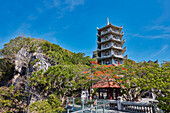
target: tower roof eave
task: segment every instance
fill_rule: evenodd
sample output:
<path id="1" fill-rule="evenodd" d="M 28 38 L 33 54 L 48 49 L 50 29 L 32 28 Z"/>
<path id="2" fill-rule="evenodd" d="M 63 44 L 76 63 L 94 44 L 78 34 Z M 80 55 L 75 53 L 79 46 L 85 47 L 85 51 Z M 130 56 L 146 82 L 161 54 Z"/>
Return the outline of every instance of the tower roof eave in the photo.
<path id="1" fill-rule="evenodd" d="M 129 55 L 125 55 L 124 58 L 123 63 L 127 60 L 128 56 Z"/>
<path id="2" fill-rule="evenodd" d="M 109 24 L 104 27 L 100 28 L 99 30 L 99 28 L 96 30 L 101 31 L 105 29 L 110 27 L 119 29 L 119 33 L 120 33 L 123 27 L 124 26 L 119 27 L 111 24 L 110 22 Z"/>
<path id="3" fill-rule="evenodd" d="M 121 48 L 125 42 L 125 40 L 123 40 L 123 41 L 111 38 L 102 42 L 97 41 L 97 43 L 98 45 L 104 43 L 111 41 L 112 42 L 116 42 L 121 43 Z"/>
<path id="4" fill-rule="evenodd" d="M 113 58 L 125 60 L 127 59 L 127 55 L 125 56 L 119 55 L 121 56 L 117 55 L 112 54 L 112 55 L 107 56 L 103 57 L 99 57 L 96 59 L 101 60 L 111 58 Z"/>
<path id="5" fill-rule="evenodd" d="M 98 51 L 103 51 L 111 49 L 115 49 L 120 50 L 123 52 L 123 55 L 126 50 L 126 47 L 123 48 L 123 49 L 119 47 L 111 46 L 110 47 L 102 49 L 98 49 Z"/>
<path id="6" fill-rule="evenodd" d="M 125 40 L 124 38 L 122 42 L 121 40 L 121 47 L 124 45 L 125 41 Z"/>
<path id="7" fill-rule="evenodd" d="M 120 33 L 112 32 L 114 31 L 110 31 L 106 33 L 101 35 L 97 34 L 98 37 L 102 37 L 106 35 L 112 34 L 117 35 L 119 35 L 121 39 L 122 39 L 122 38 L 124 34 L 123 31 L 120 35 Z"/>
<path id="8" fill-rule="evenodd" d="M 122 53 L 123 55 L 124 53 L 125 52 L 127 48 L 125 47 L 124 46 Z"/>

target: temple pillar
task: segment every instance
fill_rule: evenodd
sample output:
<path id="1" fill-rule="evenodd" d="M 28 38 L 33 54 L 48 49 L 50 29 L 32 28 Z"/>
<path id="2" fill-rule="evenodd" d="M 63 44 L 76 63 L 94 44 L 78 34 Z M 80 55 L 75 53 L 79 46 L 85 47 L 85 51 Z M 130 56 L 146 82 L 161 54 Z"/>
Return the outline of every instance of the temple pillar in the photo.
<path id="1" fill-rule="evenodd" d="M 109 89 L 107 89 L 107 100 L 109 97 Z"/>
<path id="2" fill-rule="evenodd" d="M 116 101 L 118 98 L 119 95 L 120 97 L 120 88 L 116 88 Z"/>
<path id="3" fill-rule="evenodd" d="M 110 95 L 110 99 L 113 100 L 113 88 L 110 88 L 110 92 L 109 90 Z"/>
<path id="4" fill-rule="evenodd" d="M 99 93 L 98 91 L 99 97 L 100 100 L 100 87 L 99 89 Z"/>

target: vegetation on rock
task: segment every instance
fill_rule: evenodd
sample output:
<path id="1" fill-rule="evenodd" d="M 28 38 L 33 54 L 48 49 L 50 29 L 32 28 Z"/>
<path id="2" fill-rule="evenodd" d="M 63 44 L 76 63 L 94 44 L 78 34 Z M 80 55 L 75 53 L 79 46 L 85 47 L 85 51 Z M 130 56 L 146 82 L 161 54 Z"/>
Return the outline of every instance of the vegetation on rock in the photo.
<path id="1" fill-rule="evenodd" d="M 31 111 L 37 111 L 31 106 L 36 106 L 41 110 L 38 112 L 45 112 L 43 111 L 48 109 L 43 107 L 45 103 L 53 112 L 57 112 L 63 109 L 59 106 L 64 104 L 66 96 L 74 94 L 79 96 L 79 92 L 83 87 L 82 83 L 83 78 L 82 73 L 87 69 L 90 64 L 91 57 L 87 56 L 86 58 L 84 53 L 74 53 L 62 48 L 58 45 L 52 44 L 46 40 L 40 39 L 21 37 L 22 36 L 11 39 L 10 43 L 4 44 L 4 48 L 0 50 L 0 57 L 1 55 L 0 62 L 1 65 L 0 70 L 0 81 L 1 101 L 0 105 L 3 112 L 8 112 L 13 111 L 17 112 L 22 111 L 24 107 L 29 105 Z M 18 73 L 15 69 L 16 54 L 23 48 L 29 53 L 33 54 L 38 53 L 42 53 L 44 58 L 46 58 L 50 62 L 51 66 L 46 71 L 42 70 L 38 70 L 28 75 L 20 75 L 15 83 L 15 87 L 12 89 L 10 88 L 13 78 L 15 78 L 14 73 Z M 37 62 L 41 62 L 39 58 L 32 60 L 28 58 L 28 62 L 27 66 L 35 65 Z M 35 103 L 28 103 L 32 96 L 35 96 L 40 100 Z M 25 106 L 14 105 L 16 104 L 12 101 L 14 100 L 21 103 L 26 103 Z M 55 101 L 60 104 L 54 105 Z M 17 94 L 19 96 L 13 96 Z M 23 98 L 17 98 L 23 96 Z M 61 100 L 61 105 L 60 103 Z"/>
<path id="2" fill-rule="evenodd" d="M 165 62 L 160 65 L 152 62 L 140 62 L 136 63 L 136 62 L 129 59 L 122 65 L 114 66 L 116 65 L 101 65 L 97 64 L 96 59 L 92 59 L 88 56 L 85 57 L 85 53 L 74 53 L 68 50 L 64 49 L 58 45 L 51 43 L 42 39 L 29 38 L 21 37 L 17 37 L 9 42 L 10 43 L 5 44 L 3 49 L 0 50 L 0 56 L 3 56 L 0 59 L 0 112 L 22 112 L 28 110 L 31 112 L 57 112 L 62 111 L 67 96 L 80 96 L 81 89 L 89 89 L 92 83 L 96 83 L 97 81 L 101 80 L 106 77 L 113 79 L 123 88 L 121 90 L 123 98 L 129 101 L 135 101 L 140 99 L 144 95 L 149 92 L 152 92 L 157 95 L 158 104 L 160 108 L 166 112 L 170 111 L 169 105 L 170 103 L 170 62 Z M 51 64 L 46 70 L 36 70 L 33 72 L 23 75 L 15 70 L 15 66 L 16 56 L 22 48 L 33 55 L 36 53 L 41 53 L 46 60 Z M 35 64 L 42 61 L 38 58 L 33 60 L 27 58 L 28 62 L 27 66 L 35 65 L 40 67 L 40 64 L 37 65 Z M 15 78 L 14 73 L 20 75 L 15 82 L 14 87 L 11 83 L 13 78 Z M 32 103 L 29 103 L 33 96 L 36 97 L 36 102 Z"/>

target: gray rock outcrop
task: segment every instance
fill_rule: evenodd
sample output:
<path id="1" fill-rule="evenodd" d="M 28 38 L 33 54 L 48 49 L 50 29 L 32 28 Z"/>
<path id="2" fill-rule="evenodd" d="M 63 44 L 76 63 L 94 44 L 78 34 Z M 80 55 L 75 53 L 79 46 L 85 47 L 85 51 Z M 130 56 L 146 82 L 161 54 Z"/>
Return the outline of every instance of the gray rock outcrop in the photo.
<path id="1" fill-rule="evenodd" d="M 16 85 L 14 86 L 17 87 L 17 84 L 21 82 L 21 77 L 25 75 L 27 76 L 31 76 L 32 72 L 37 71 L 41 69 L 43 69 L 45 71 L 51 66 L 50 61 L 43 53 L 40 49 L 39 47 L 37 51 L 33 53 L 34 52 L 29 52 L 26 47 L 22 47 L 24 48 L 21 48 L 19 52 L 17 53 L 15 61 L 15 71 L 14 76 L 12 80 L 12 85 Z M 38 101 L 36 100 L 40 100 L 40 96 L 39 98 L 37 93 L 36 95 L 36 92 L 33 92 L 37 89 L 32 89 L 28 87 L 27 82 L 23 83 L 25 84 L 25 88 L 29 93 L 33 93 L 35 94 L 30 95 L 28 102 L 28 105 L 33 102 Z"/>

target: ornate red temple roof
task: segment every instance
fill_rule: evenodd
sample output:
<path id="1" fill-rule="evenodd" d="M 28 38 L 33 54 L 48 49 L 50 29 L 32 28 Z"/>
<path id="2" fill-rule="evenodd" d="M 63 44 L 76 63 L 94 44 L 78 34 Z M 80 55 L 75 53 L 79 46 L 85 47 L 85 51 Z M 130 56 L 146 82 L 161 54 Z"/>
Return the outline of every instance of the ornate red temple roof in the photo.
<path id="1" fill-rule="evenodd" d="M 90 88 L 119 88 L 121 87 L 117 84 L 119 83 L 116 83 L 114 79 L 110 79 L 107 77 L 106 76 L 103 80 L 99 81 L 94 85 Z"/>

